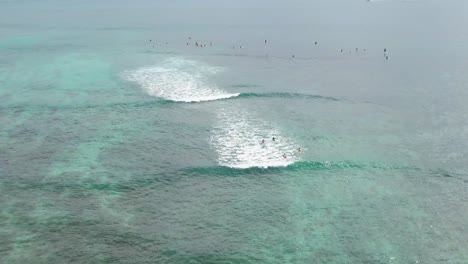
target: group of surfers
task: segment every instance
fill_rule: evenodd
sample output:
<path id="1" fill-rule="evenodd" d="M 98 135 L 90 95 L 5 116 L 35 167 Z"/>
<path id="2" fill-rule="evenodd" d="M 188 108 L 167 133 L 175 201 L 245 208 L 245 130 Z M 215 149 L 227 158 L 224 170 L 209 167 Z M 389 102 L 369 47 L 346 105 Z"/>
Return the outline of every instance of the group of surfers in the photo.
<path id="1" fill-rule="evenodd" d="M 261 145 L 265 145 L 266 143 L 265 139 L 262 139 L 261 144 Z M 298 149 L 297 147 L 297 152 L 300 152 L 298 153 L 302 152 L 302 148 L 300 146 Z M 285 152 L 282 156 L 284 159 L 287 159 L 287 156 Z M 276 138 L 274 137 L 272 137 L 272 141 L 276 141 Z"/>

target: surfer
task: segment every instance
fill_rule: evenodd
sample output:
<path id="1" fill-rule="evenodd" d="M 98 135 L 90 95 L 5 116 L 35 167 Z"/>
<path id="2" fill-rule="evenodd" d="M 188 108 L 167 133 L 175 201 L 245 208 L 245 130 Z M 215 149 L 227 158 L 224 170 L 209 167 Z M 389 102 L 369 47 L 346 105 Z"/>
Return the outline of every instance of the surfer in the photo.
<path id="1" fill-rule="evenodd" d="M 302 150 L 300 146 L 297 150 L 298 152 L 302 152 Z"/>
<path id="2" fill-rule="evenodd" d="M 263 139 L 262 138 L 261 144 L 264 145 L 265 144 L 265 140 Z"/>
<path id="3" fill-rule="evenodd" d="M 287 157 L 285 153 L 281 156 L 285 159 L 287 158 Z"/>
<path id="4" fill-rule="evenodd" d="M 276 140 L 275 137 L 272 137 L 272 141 L 275 141 Z"/>
<path id="5" fill-rule="evenodd" d="M 267 42 L 267 40 L 264 40 L 265 45 Z"/>

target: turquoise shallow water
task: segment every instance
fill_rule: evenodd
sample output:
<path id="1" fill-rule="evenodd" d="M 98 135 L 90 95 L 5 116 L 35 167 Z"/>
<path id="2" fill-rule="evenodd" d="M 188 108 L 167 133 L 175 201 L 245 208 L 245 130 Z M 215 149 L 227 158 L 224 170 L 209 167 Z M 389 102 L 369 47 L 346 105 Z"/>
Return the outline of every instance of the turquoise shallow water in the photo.
<path id="1" fill-rule="evenodd" d="M 73 1 L 70 6 L 54 1 L 0 1 L 0 84 L 0 263 L 453 263 L 468 264 L 468 197 L 467 54 L 462 43 L 467 40 L 463 1 L 447 3 L 412 1 L 336 1 L 291 2 L 288 6 L 262 1 L 240 5 L 213 1 L 157 3 L 142 1 L 136 3 Z M 195 41 L 208 44 L 204 48 L 194 46 Z M 384 59 L 383 49 L 388 48 L 389 60 Z"/>

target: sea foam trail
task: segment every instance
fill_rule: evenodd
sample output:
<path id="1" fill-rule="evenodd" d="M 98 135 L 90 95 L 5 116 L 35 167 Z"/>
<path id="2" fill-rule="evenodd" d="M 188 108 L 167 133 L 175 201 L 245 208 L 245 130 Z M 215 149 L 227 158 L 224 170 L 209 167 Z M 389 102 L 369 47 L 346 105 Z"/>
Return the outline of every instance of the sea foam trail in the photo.
<path id="1" fill-rule="evenodd" d="M 283 137 L 278 129 L 269 123 L 255 118 L 245 111 L 237 109 L 224 109 L 217 113 L 218 120 L 218 124 L 212 131 L 211 143 L 218 155 L 218 161 L 219 165 L 233 168 L 243 168 L 241 169 L 256 167 L 264 168 L 271 167 L 283 167 L 294 163 L 300 160 L 297 150 L 298 145 L 292 140 L 286 137 Z M 265 144 L 261 143 L 264 138 Z M 275 142 L 271 139 L 275 137 Z M 282 157 L 285 153 L 286 158 Z"/>
<path id="2" fill-rule="evenodd" d="M 211 75 L 220 72 L 221 68 L 210 66 L 203 63 L 179 58 L 175 59 L 174 58 L 165 61 L 159 66 L 141 68 L 133 71 L 128 71 L 124 73 L 124 77 L 128 80 L 135 82 L 141 86 L 149 95 L 168 100 L 179 102 L 197 102 L 224 99 L 237 96 L 240 93 L 228 93 L 219 89 L 213 84 L 209 83 L 207 78 Z"/>

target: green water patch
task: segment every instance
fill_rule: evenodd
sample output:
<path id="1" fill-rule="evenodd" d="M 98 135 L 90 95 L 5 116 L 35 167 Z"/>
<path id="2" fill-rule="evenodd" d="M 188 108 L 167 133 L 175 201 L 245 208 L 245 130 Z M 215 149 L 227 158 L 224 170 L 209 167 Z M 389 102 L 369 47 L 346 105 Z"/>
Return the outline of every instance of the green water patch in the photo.
<path id="1" fill-rule="evenodd" d="M 2 125 L 0 128 L 0 146 L 4 146 L 12 143 L 10 141 L 10 136 L 17 132 L 18 127 L 24 124 L 34 117 L 32 112 L 24 112 L 18 113 L 10 112 L 6 113 L 4 111 L 0 117 L 0 122 Z"/>
<path id="2" fill-rule="evenodd" d="M 48 39 L 48 37 L 44 35 L 18 35 L 20 36 L 15 36 L 4 38 L 0 38 L 0 54 L 4 48 L 6 50 L 14 48 L 15 49 L 29 47 L 36 45 Z"/>
<path id="3" fill-rule="evenodd" d="M 150 241 L 130 232 L 125 227 L 117 226 L 116 215 L 107 216 L 105 211 L 96 211 L 97 202 L 90 199 L 81 199 L 70 200 L 65 198 L 53 200 L 50 196 L 42 194 L 34 202 L 28 201 L 30 210 L 23 210 L 25 202 L 18 200 L 6 213 L 7 206 L 2 206 L 0 217 L 0 234 L 2 234 L 2 241 L 5 245 L 5 250 L 1 256 L 2 263 L 28 263 L 32 261 L 42 263 L 54 262 L 59 263 L 66 263 L 76 261 L 77 257 L 96 259 L 95 247 L 92 249 L 85 246 L 91 241 L 96 245 L 106 244 L 105 240 L 112 238 L 112 246 L 119 244 L 133 247 L 140 243 L 150 243 Z M 99 248 L 101 254 L 106 251 Z M 9 200 L 16 200 L 17 197 Z M 103 223 L 113 223 L 108 225 Z"/>
<path id="4" fill-rule="evenodd" d="M 162 105 L 174 104 L 176 102 L 168 100 L 159 100 L 154 100 L 131 102 L 120 102 L 97 104 L 63 104 L 65 105 L 59 104 L 56 105 L 52 104 L 46 104 L 40 105 L 28 104 L 0 107 L 0 111 L 5 113 L 10 112 L 20 113 L 27 112 L 32 112 L 45 111 L 49 112 L 76 111 L 99 110 L 110 110 L 115 111 L 136 108 L 148 108 L 150 109 L 157 106 Z"/>
<path id="5" fill-rule="evenodd" d="M 60 94 L 59 98 L 65 101 L 73 102 L 79 98 L 91 100 L 90 95 L 95 96 L 113 97 L 113 93 L 117 93 L 118 84 L 112 74 L 112 69 L 110 64 L 99 59 L 94 56 L 90 56 L 79 54 L 70 54 L 57 58 L 54 62 L 49 65 L 45 65 L 44 70 L 46 75 L 52 77 L 54 87 L 53 92 Z M 102 98 L 103 102 L 106 99 Z"/>
<path id="6" fill-rule="evenodd" d="M 125 184 L 121 184 L 103 183 L 97 183 L 93 181 L 88 180 L 83 183 L 85 188 L 89 190 L 103 192 L 117 193 L 126 192 L 134 190 L 132 187 Z"/>
<path id="7" fill-rule="evenodd" d="M 26 179 L 31 176 L 35 175 L 34 180 L 42 176 L 39 172 L 47 166 L 47 159 L 51 149 L 47 143 L 48 134 L 46 132 L 49 128 L 44 121 L 43 116 L 26 113 L 16 113 L 1 116 L 0 121 L 5 122 L 5 126 L 0 129 L 0 161 L 2 161 L 2 169 L 4 173 L 1 175 L 5 178 L 13 178 L 20 181 Z"/>
<path id="8" fill-rule="evenodd" d="M 128 89 L 119 79 L 111 64 L 101 57 L 94 54 L 69 53 L 51 58 L 52 62 L 40 64 L 42 60 L 35 61 L 27 60 L 20 60 L 15 67 L 4 67 L 0 69 L 3 74 L 0 80 L 3 84 L 0 90 L 0 95 L 8 102 L 6 106 L 20 107 L 24 105 L 62 105 L 85 104 L 104 104 L 121 101 L 131 96 Z"/>
<path id="9" fill-rule="evenodd" d="M 128 171 L 121 171 L 123 164 L 127 164 L 128 160 L 120 160 L 123 155 L 122 151 L 135 151 L 137 155 L 141 150 L 135 148 L 131 142 L 139 139 L 144 135 L 151 135 L 155 127 L 148 126 L 148 123 L 154 124 L 148 116 L 147 107 L 140 106 L 148 104 L 152 106 L 153 102 L 137 103 L 138 107 L 127 107 L 133 103 L 112 105 L 104 108 L 75 109 L 68 111 L 56 111 L 55 114 L 64 118 L 60 125 L 60 135 L 67 135 L 67 138 L 60 137 L 59 153 L 53 157 L 44 183 L 57 181 L 59 179 L 67 179 L 82 187 L 103 191 L 113 189 L 112 185 L 128 181 L 133 175 Z M 128 159 L 138 162 L 135 156 L 129 156 Z"/>
<path id="10" fill-rule="evenodd" d="M 425 222 L 431 218 L 427 208 L 423 207 L 420 198 L 410 201 L 407 191 L 415 186 L 406 179 L 404 172 L 383 170 L 343 170 L 341 171 L 321 171 L 313 175 L 307 172 L 281 173 L 283 191 L 277 194 L 280 198 L 271 198 L 271 203 L 279 207 L 275 214 L 276 222 L 263 223 L 264 227 L 253 233 L 250 244 L 262 253 L 263 263 L 412 263 L 426 259 L 422 252 L 427 241 L 423 234 L 408 239 L 405 234 L 418 234 L 417 222 Z M 409 189 L 401 190 L 396 187 L 404 183 Z M 282 204 L 274 204 L 277 199 L 283 200 Z M 268 210 L 275 210 L 272 205 Z"/>
<path id="11" fill-rule="evenodd" d="M 55 207 L 55 203 L 48 202 L 48 200 L 42 191 L 26 192 L 22 192 L 10 186 L 7 192 L 2 193 L 0 216 L 0 232 L 5 251 L 1 253 L 0 261 L 3 257 L 2 263 L 28 263 L 33 259 L 38 262 L 44 262 L 50 250 L 50 242 L 44 239 L 45 235 L 50 232 L 63 232 L 70 223 L 69 219 L 64 212 Z"/>
<path id="12" fill-rule="evenodd" d="M 66 194 L 74 198 L 88 198 L 98 193 L 104 193 L 118 195 L 125 192 L 129 192 L 135 190 L 136 187 L 142 187 L 147 186 L 142 183 L 137 185 L 133 182 L 123 181 L 119 183 L 103 182 L 101 180 L 87 179 L 81 180 L 78 173 L 74 178 L 78 177 L 78 181 L 73 181 L 69 178 L 70 181 L 53 180 L 49 179 L 47 181 L 35 182 L 3 182 L 2 184 L 9 187 L 19 191 L 42 192 L 49 195 L 60 194 Z M 99 174 L 93 174 L 94 176 L 98 176 Z M 68 173 L 70 177 L 72 173 Z"/>
<path id="13" fill-rule="evenodd" d="M 250 248 L 255 248 L 257 255 L 261 260 L 256 263 L 413 263 L 430 260 L 426 257 L 425 246 L 431 246 L 442 237 L 444 220 L 440 219 L 434 222 L 430 206 L 423 204 L 430 194 L 414 193 L 423 191 L 427 187 L 417 185 L 417 179 L 425 181 L 426 172 L 421 170 L 365 169 L 342 170 L 296 171 L 292 172 L 284 170 L 275 174 L 267 174 L 248 177 L 241 177 L 243 181 L 251 181 L 257 195 L 251 196 L 248 203 L 236 204 L 234 208 L 243 208 L 256 207 L 259 212 L 252 212 L 246 209 L 243 213 L 243 217 L 251 220 L 250 214 L 255 215 L 255 220 L 250 221 L 255 227 L 248 227 L 251 237 L 247 240 Z M 281 191 L 277 190 L 274 196 L 268 195 L 270 204 L 263 204 L 264 186 L 270 184 L 272 175 L 276 183 L 280 182 Z M 443 251 L 437 250 L 437 255 L 449 259 Z M 262 186 L 255 185 L 254 181 L 262 181 Z M 415 234 L 410 238 L 406 234 Z M 431 178 L 439 182 L 439 178 Z M 237 177 L 231 181 L 237 182 Z"/>
<path id="14" fill-rule="evenodd" d="M 329 204 L 336 204 L 330 211 L 332 219 L 327 226 L 332 229 L 328 230 L 336 239 L 335 248 L 342 248 L 337 251 L 346 254 L 348 260 L 352 263 L 418 263 L 433 262 L 428 256 L 451 259 L 448 252 L 448 247 L 434 246 L 450 237 L 457 237 L 458 232 L 454 230 L 452 225 L 460 225 L 455 221 L 453 222 L 442 215 L 441 208 L 433 205 L 442 197 L 446 195 L 437 190 L 435 183 L 448 187 L 457 185 L 458 180 L 454 179 L 449 182 L 442 178 L 436 177 L 427 177 L 433 172 L 429 170 L 402 170 L 378 170 L 344 171 L 339 173 L 340 177 L 331 177 L 326 179 L 320 176 L 316 179 L 302 180 L 310 183 L 319 182 L 311 186 L 303 182 L 297 188 L 310 195 L 301 197 L 300 201 L 314 207 L 318 205 Z M 455 253 L 452 259 L 457 259 L 460 253 Z"/>
<path id="15" fill-rule="evenodd" d="M 63 112 L 67 117 L 70 113 L 77 118 L 76 122 L 70 122 L 70 130 L 76 133 L 73 128 L 83 129 L 84 133 L 76 136 L 73 141 L 67 143 L 61 149 L 61 154 L 54 157 L 44 178 L 38 185 L 29 187 L 34 188 L 46 189 L 50 194 L 59 193 L 64 200 L 80 201 L 80 199 L 88 201 L 98 208 L 100 217 L 108 219 L 123 227 L 127 226 L 132 216 L 119 206 L 119 201 L 124 194 L 132 191 L 132 186 L 128 184 L 132 176 L 129 172 L 120 172 L 116 167 L 110 168 L 106 162 L 109 157 L 109 151 L 130 141 L 144 132 L 139 121 L 145 121 L 142 116 L 134 117 L 142 112 L 127 112 L 123 114 L 117 109 L 89 109 L 86 116 L 81 111 L 71 112 Z M 62 205 L 67 210 L 73 210 L 67 205 Z"/>
<path id="16" fill-rule="evenodd" d="M 125 141 L 125 135 L 116 131 L 111 134 L 107 134 L 105 131 L 101 131 L 102 135 L 97 135 L 98 139 L 92 140 L 88 139 L 88 142 L 79 143 L 70 150 L 68 150 L 69 153 L 60 161 L 54 163 L 48 175 L 56 177 L 68 173 L 80 173 L 82 180 L 90 177 L 90 175 L 101 175 L 103 181 L 105 181 L 105 173 L 98 173 L 101 172 L 105 172 L 105 168 L 102 168 L 99 161 L 100 155 L 106 148 L 114 144 Z"/>
<path id="17" fill-rule="evenodd" d="M 40 255 L 41 247 L 44 248 L 45 246 L 38 243 L 38 239 L 37 235 L 31 233 L 26 231 L 22 231 L 20 232 L 16 232 L 14 240 L 10 243 L 10 247 L 0 258 L 3 263 L 27 263 L 34 259 L 37 261 L 41 259 L 44 260 L 43 257 L 36 257 Z"/>
<path id="18" fill-rule="evenodd" d="M 11 104 L 20 99 L 27 89 L 34 84 L 31 80 L 41 81 L 41 77 L 37 69 L 34 72 L 32 62 L 31 60 L 15 60 L 15 62 L 10 62 L 11 65 L 0 65 L 0 83 L 2 84 L 0 87 L 0 96 L 6 103 Z"/>
<path id="19" fill-rule="evenodd" d="M 341 201 L 334 196 L 334 192 L 330 192 L 332 188 L 327 187 L 327 183 L 333 184 L 337 179 L 331 181 L 333 173 L 328 171 L 320 173 L 315 179 L 306 179 L 305 175 L 297 174 L 282 174 L 287 178 L 283 180 L 284 188 L 282 194 L 285 204 L 283 209 L 284 213 L 278 212 L 278 219 L 281 224 L 272 225 L 271 230 L 252 238 L 255 244 L 262 248 L 264 263 L 344 263 L 347 259 L 335 230 L 335 226 L 334 221 L 341 205 Z M 321 185 L 320 189 L 317 188 Z"/>
<path id="20" fill-rule="evenodd" d="M 252 260 L 248 258 L 237 257 L 232 253 L 230 257 L 227 253 L 226 256 L 211 254 L 201 254 L 185 256 L 174 256 L 171 252 L 173 251 L 167 251 L 164 253 L 170 257 L 172 263 L 184 264 L 188 263 L 193 264 L 245 264 L 258 263 L 262 263 L 261 259 Z M 240 255 L 242 254 L 237 254 Z"/>

